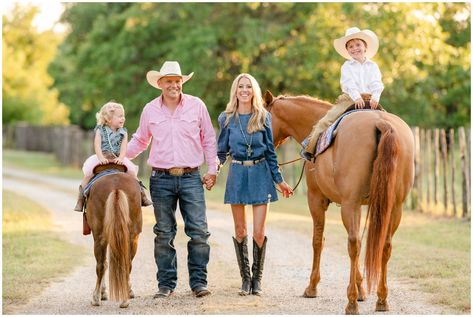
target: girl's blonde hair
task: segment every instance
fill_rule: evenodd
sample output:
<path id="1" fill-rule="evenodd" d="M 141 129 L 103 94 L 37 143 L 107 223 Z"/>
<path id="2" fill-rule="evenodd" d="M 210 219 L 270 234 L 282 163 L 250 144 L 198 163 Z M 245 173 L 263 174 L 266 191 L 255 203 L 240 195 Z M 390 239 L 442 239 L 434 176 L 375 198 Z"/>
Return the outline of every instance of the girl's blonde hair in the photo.
<path id="1" fill-rule="evenodd" d="M 103 105 L 99 112 L 96 113 L 97 126 L 98 125 L 106 125 L 112 118 L 115 112 L 120 109 L 124 112 L 124 108 L 123 105 L 112 101 L 110 101 Z"/>
<path id="2" fill-rule="evenodd" d="M 242 73 L 236 77 L 232 84 L 230 94 L 230 98 L 225 110 L 227 117 L 224 126 L 227 126 L 230 121 L 232 117 L 238 117 L 238 105 L 237 90 L 240 79 L 244 77 L 250 80 L 253 92 L 252 102 L 252 115 L 248 123 L 247 130 L 248 133 L 252 133 L 263 130 L 265 121 L 267 115 L 267 111 L 264 107 L 262 97 L 260 86 L 254 77 L 247 73 Z"/>

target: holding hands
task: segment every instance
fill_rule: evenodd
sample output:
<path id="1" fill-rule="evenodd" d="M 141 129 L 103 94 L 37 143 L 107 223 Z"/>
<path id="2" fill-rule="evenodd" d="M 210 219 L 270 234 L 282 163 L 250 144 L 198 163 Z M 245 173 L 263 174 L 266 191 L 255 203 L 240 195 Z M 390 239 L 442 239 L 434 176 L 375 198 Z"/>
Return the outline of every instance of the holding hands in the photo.
<path id="1" fill-rule="evenodd" d="M 216 181 L 216 175 L 206 174 L 203 177 L 202 182 L 205 186 L 207 190 L 211 190 L 214 185 L 215 185 Z"/>
<path id="2" fill-rule="evenodd" d="M 293 189 L 284 181 L 278 184 L 277 185 L 279 189 L 282 193 L 285 198 L 288 198 L 293 195 Z"/>

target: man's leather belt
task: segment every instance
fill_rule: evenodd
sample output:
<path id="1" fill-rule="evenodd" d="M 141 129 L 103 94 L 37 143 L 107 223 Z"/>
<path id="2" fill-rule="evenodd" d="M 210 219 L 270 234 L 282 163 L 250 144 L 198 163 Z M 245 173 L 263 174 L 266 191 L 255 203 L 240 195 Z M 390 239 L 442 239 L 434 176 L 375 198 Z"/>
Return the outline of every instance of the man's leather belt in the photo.
<path id="1" fill-rule="evenodd" d="M 252 166 L 257 164 L 265 160 L 265 157 L 262 158 L 254 160 L 249 160 L 241 161 L 233 159 L 232 158 L 232 163 L 241 164 L 239 165 L 248 166 Z"/>
<path id="2" fill-rule="evenodd" d="M 156 171 L 163 172 L 172 176 L 181 176 L 185 174 L 193 172 L 198 170 L 198 167 L 190 168 L 192 167 L 178 168 L 177 167 L 168 169 L 153 167 L 152 170 Z"/>

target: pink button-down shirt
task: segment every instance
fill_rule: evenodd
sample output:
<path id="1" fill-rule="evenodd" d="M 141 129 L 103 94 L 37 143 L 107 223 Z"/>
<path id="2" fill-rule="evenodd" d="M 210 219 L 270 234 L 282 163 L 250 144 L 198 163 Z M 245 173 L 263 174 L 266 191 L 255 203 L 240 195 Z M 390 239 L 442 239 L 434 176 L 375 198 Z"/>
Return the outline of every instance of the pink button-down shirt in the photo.
<path id="1" fill-rule="evenodd" d="M 162 102 L 162 96 L 155 98 L 145 106 L 141 115 L 139 126 L 128 145 L 126 157 L 132 159 L 145 150 L 151 142 L 149 158 L 147 162 L 150 166 L 159 168 L 186 167 L 198 167 L 204 163 L 204 156 L 208 166 L 208 174 L 216 174 L 216 164 L 217 160 L 216 147 L 216 135 L 207 109 L 203 101 L 196 97 L 181 93 L 181 101 L 172 114 Z"/>

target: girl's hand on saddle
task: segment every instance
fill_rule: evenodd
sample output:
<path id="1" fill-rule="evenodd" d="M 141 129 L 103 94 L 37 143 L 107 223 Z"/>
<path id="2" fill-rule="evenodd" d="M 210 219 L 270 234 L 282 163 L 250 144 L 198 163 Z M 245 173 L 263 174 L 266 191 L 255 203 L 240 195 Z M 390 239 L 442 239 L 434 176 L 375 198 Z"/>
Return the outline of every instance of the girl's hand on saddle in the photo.
<path id="1" fill-rule="evenodd" d="M 378 102 L 372 99 L 370 101 L 370 106 L 372 110 L 373 108 L 373 110 L 377 108 L 378 104 Z"/>
<path id="2" fill-rule="evenodd" d="M 101 165 L 104 165 L 109 163 L 108 159 L 106 159 L 106 158 L 102 156 L 103 157 L 98 157 L 99 161 Z"/>
<path id="3" fill-rule="evenodd" d="M 364 100 L 361 98 L 360 98 L 356 100 L 355 103 L 355 109 L 363 109 L 365 105 Z"/>
<path id="4" fill-rule="evenodd" d="M 119 157 L 117 159 L 116 157 L 113 161 L 114 163 L 119 165 L 123 165 L 123 158 Z"/>
<path id="5" fill-rule="evenodd" d="M 285 198 L 288 198 L 293 195 L 293 189 L 284 181 L 278 184 L 279 189 L 282 193 Z"/>

